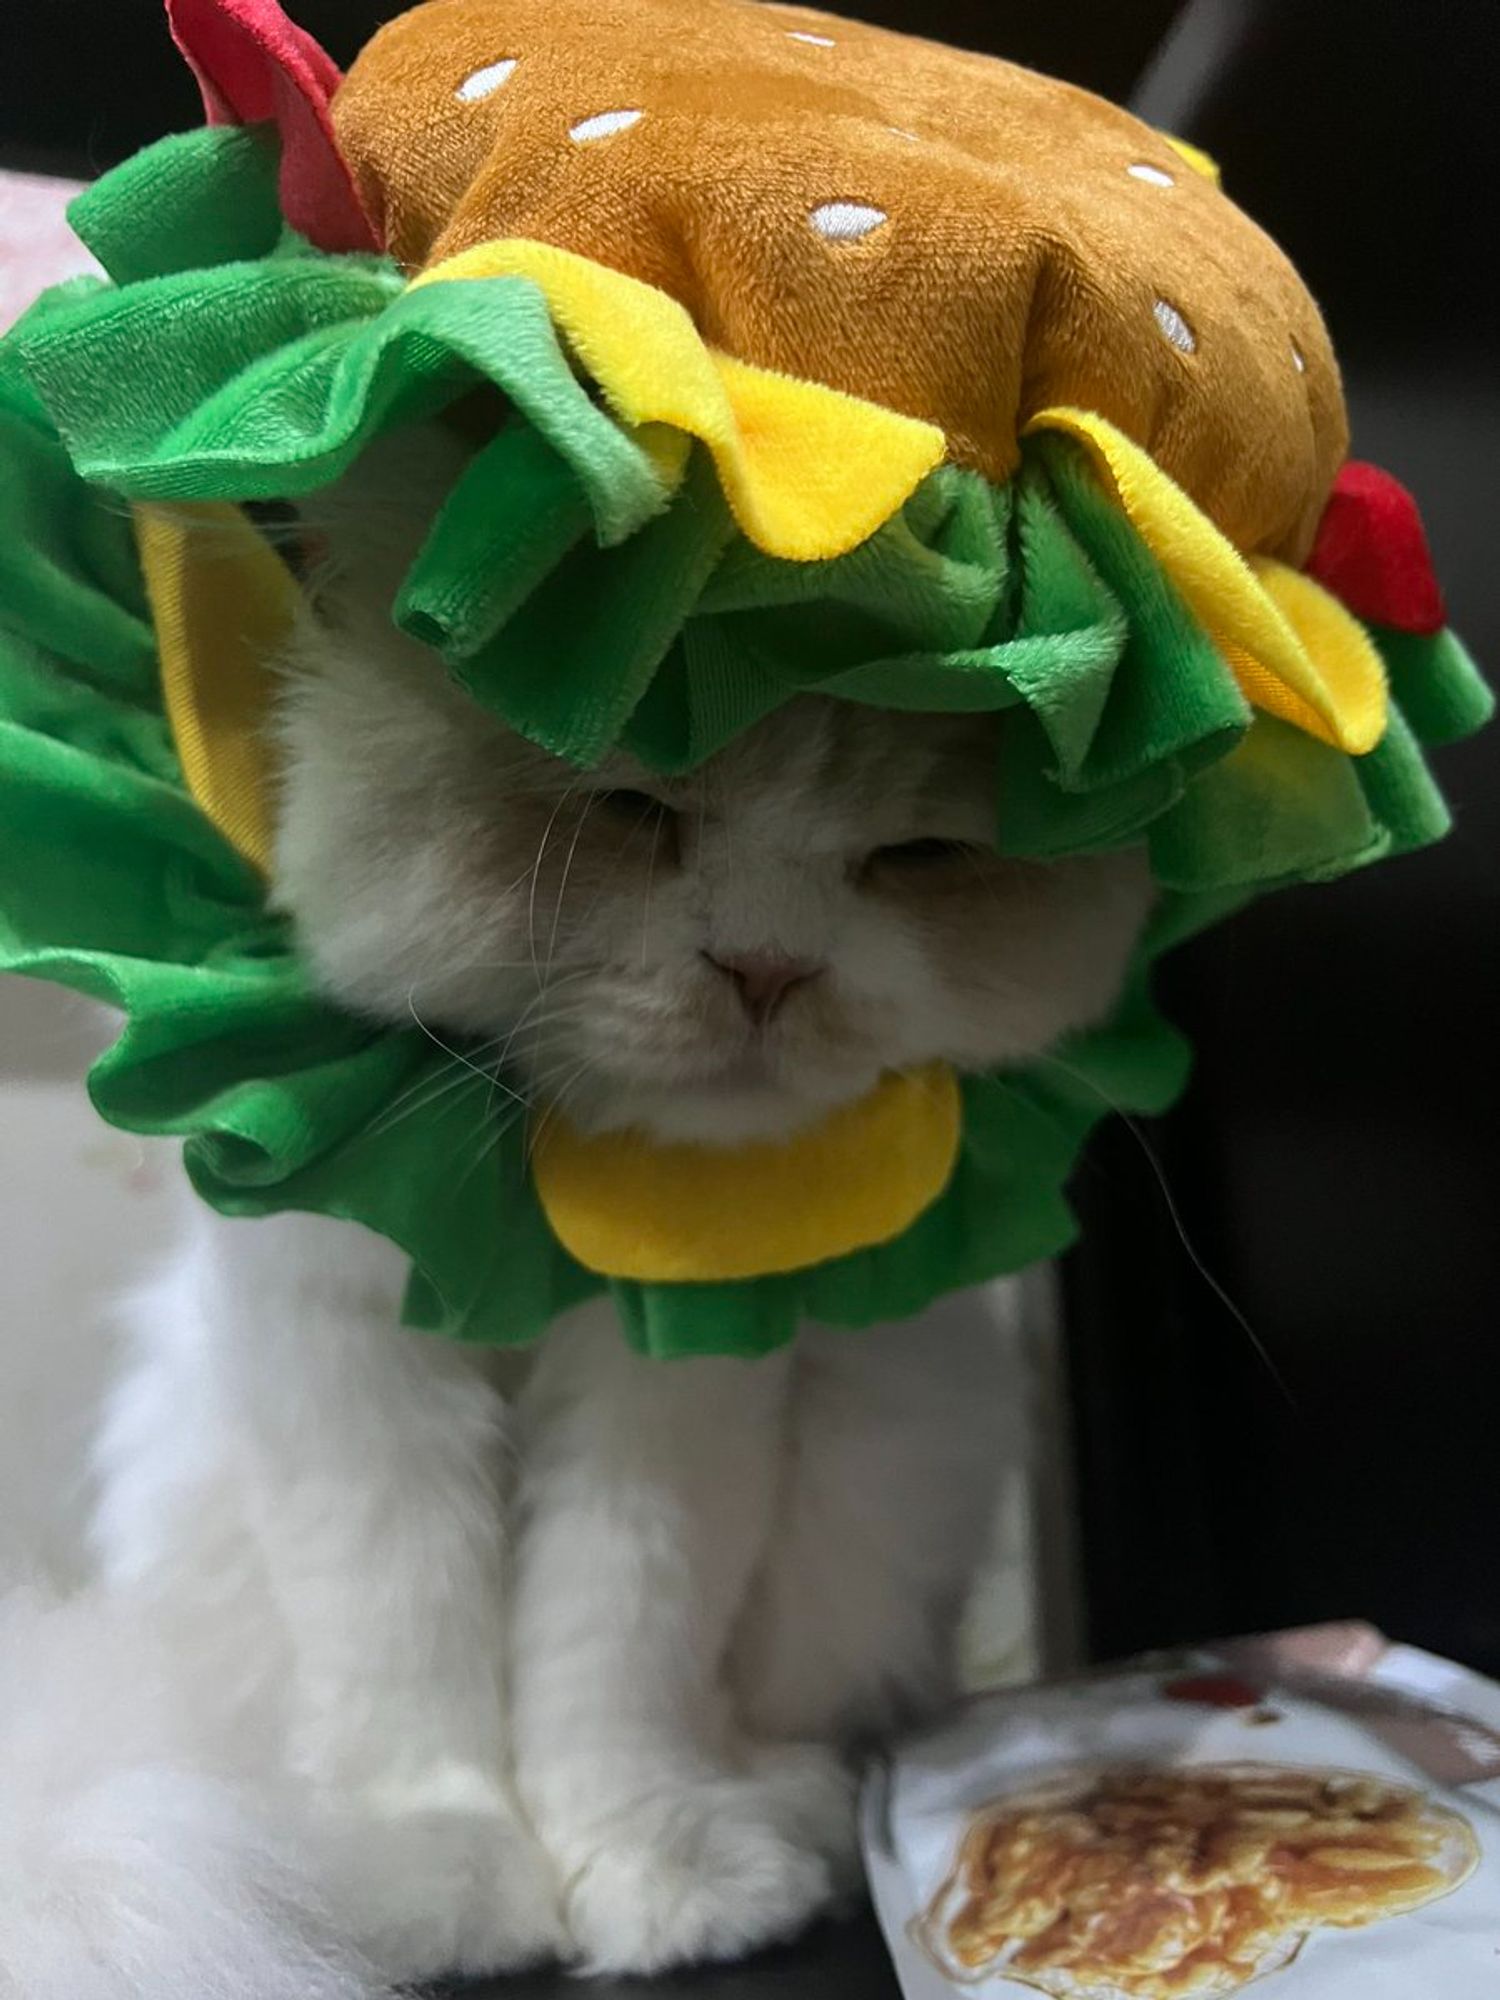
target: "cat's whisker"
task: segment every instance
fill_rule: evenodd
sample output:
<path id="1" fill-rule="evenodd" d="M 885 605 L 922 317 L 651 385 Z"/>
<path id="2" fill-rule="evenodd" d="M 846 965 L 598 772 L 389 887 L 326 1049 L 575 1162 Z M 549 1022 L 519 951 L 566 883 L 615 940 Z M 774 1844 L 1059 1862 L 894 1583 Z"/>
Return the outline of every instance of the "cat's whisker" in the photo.
<path id="1" fill-rule="evenodd" d="M 509 1131 L 527 1111 L 527 1107 L 518 1104 L 504 1115 L 497 1116 L 487 1107 L 486 1115 L 476 1122 L 475 1134 L 476 1144 L 472 1157 L 452 1184 L 455 1195 L 478 1172 Z"/>
<path id="2" fill-rule="evenodd" d="M 580 917 L 580 928 L 584 927 L 594 914 L 606 892 L 612 887 L 618 870 L 631 841 L 652 814 L 648 807 L 642 811 L 630 831 L 629 837 L 618 844 L 589 902 Z"/>
<path id="3" fill-rule="evenodd" d="M 371 1138 L 382 1137 L 399 1124 L 427 1109 L 456 1090 L 472 1082 L 472 1078 L 463 1066 L 445 1059 L 434 1069 L 426 1071 L 391 1102 L 367 1130 Z"/>
<path id="4" fill-rule="evenodd" d="M 556 1101 L 559 1110 L 565 1110 L 570 1101 L 576 1101 L 581 1085 L 592 1070 L 597 1067 L 597 1062 L 590 1057 L 575 1073 L 568 1081 L 559 1094 Z"/>
<path id="5" fill-rule="evenodd" d="M 524 958 L 513 958 L 475 959 L 446 964 L 442 975 L 445 979 L 479 972 L 498 971 L 519 971 L 531 969 L 533 962 L 529 956 Z M 529 877 L 530 871 L 529 867 L 510 887 L 515 888 Z"/>
<path id="6" fill-rule="evenodd" d="M 541 871 L 553 830 L 564 808 L 577 791 L 578 783 L 571 783 L 558 798 L 543 832 L 530 873 L 531 877 L 527 917 L 528 939 L 532 968 L 538 987 L 543 985 L 543 974 L 537 955 L 535 922 L 537 897 Z"/>
<path id="7" fill-rule="evenodd" d="M 576 973 L 566 974 L 545 986 L 539 986 L 527 1001 L 507 1031 L 502 1043 L 503 1048 L 537 1011 L 547 1006 L 559 988 L 587 976 L 582 970 Z"/>
<path id="8" fill-rule="evenodd" d="M 591 1053 L 580 1057 L 576 1051 L 570 1051 L 560 1060 L 553 1062 L 550 1067 L 532 1079 L 532 1094 L 534 1102 L 545 1098 L 550 1103 L 555 1103 L 559 1079 L 567 1079 L 582 1067 L 597 1066 L 599 1062 L 597 1055 Z"/>
<path id="9" fill-rule="evenodd" d="M 468 1073 L 464 1066 L 446 1058 L 434 1068 L 421 1071 L 389 1104 L 382 1115 L 370 1128 L 372 1136 L 381 1135 L 393 1125 L 468 1080 Z M 499 1045 L 497 1037 L 476 1045 L 468 1051 L 471 1063 L 477 1063 L 484 1054 Z"/>
<path id="10" fill-rule="evenodd" d="M 562 1006 L 548 1006 L 556 987 L 540 990 L 522 1013 L 500 1046 L 496 1064 L 503 1066 L 510 1057 L 514 1044 L 523 1035 L 575 1018 L 587 1011 L 585 1003 L 575 998 Z"/>
<path id="11" fill-rule="evenodd" d="M 589 1072 L 597 1066 L 597 1058 L 591 1056 L 583 1059 L 570 1074 L 561 1088 L 554 1093 L 539 1119 L 535 1121 L 528 1136 L 526 1155 L 529 1164 L 533 1159 L 549 1124 L 562 1113 L 569 1099 L 576 1096 L 578 1087 Z"/>
<path id="12" fill-rule="evenodd" d="M 910 1063 L 894 1065 L 884 1073 L 915 1086 L 925 1095 L 936 1100 L 946 1095 L 944 1086 L 931 1075 L 932 1065 L 926 1061 L 915 1061 Z"/>
<path id="13" fill-rule="evenodd" d="M 534 1023 L 526 1038 L 510 1059 L 511 1072 L 525 1079 L 527 1091 L 535 1097 L 543 1064 L 554 1061 L 559 1053 L 570 1061 L 578 1056 L 578 1045 L 574 1036 L 574 1024 L 586 1015 L 586 1008 L 579 1008 L 574 1013 Z"/>
<path id="14" fill-rule="evenodd" d="M 581 1020 L 589 1018 L 593 1010 L 587 1000 L 576 998 L 568 1004 L 539 1011 L 530 1019 L 518 1026 L 507 1039 L 502 1060 L 509 1059 L 517 1043 L 523 1051 L 534 1054 L 536 1047 L 542 1039 L 560 1028 L 569 1027 Z"/>
<path id="15" fill-rule="evenodd" d="M 419 1014 L 413 996 L 408 993 L 408 1010 L 413 1023 L 439 1048 L 476 1077 L 492 1082 L 498 1082 L 497 1074 L 472 1061 L 465 1053 L 446 1042 Z M 519 1093 L 509 1092 L 521 1102 L 525 1101 Z"/>
<path id="16" fill-rule="evenodd" d="M 538 1147 L 548 1125 L 556 1114 L 557 1106 L 555 1101 L 547 1105 L 539 1119 L 534 1122 L 528 1134 L 525 1156 L 528 1167 L 534 1158 Z"/>
<path id="17" fill-rule="evenodd" d="M 496 900 L 502 902 L 513 894 L 529 881 L 533 881 L 540 862 L 534 861 L 522 869 L 520 873 L 496 892 Z M 534 956 L 515 961 L 499 961 L 503 968 L 520 970 L 534 968 Z M 485 962 L 479 961 L 476 969 L 483 969 Z"/>
<path id="18" fill-rule="evenodd" d="M 452 1064 L 440 1083 L 425 1096 L 416 1097 L 400 1108 L 392 1111 L 370 1129 L 371 1137 L 385 1137 L 394 1129 L 417 1117 L 434 1112 L 440 1107 L 445 1118 L 454 1117 L 466 1090 L 477 1097 L 482 1075 L 489 1086 L 484 1093 L 484 1103 L 475 1105 L 475 1122 L 480 1125 L 493 1115 L 493 1103 L 496 1087 L 509 1099 L 524 1103 L 522 1095 L 486 1072 L 473 1073 L 461 1064 Z"/>
<path id="19" fill-rule="evenodd" d="M 538 1084 L 538 1094 L 546 1096 L 547 1101 L 543 1111 L 543 1119 L 554 1114 L 570 1095 L 575 1094 L 577 1084 L 587 1073 L 600 1067 L 601 1058 L 591 1051 L 581 1056 L 572 1056 L 553 1065 Z"/>
<path id="20" fill-rule="evenodd" d="M 567 888 L 580 840 L 590 812 L 597 801 L 597 796 L 591 794 L 585 801 L 570 843 L 556 897 L 547 955 L 547 971 L 549 975 L 554 958 Z"/>
<path id="21" fill-rule="evenodd" d="M 465 1173 L 466 1178 L 480 1171 L 498 1147 L 521 1115 L 518 1111 L 513 1117 L 491 1122 L 473 1159 Z M 518 1172 L 523 1178 L 529 1165 L 529 1149 L 523 1148 L 517 1160 Z"/>
<path id="22" fill-rule="evenodd" d="M 568 1008 L 551 1011 L 539 1015 L 519 1029 L 507 1047 L 504 1060 L 507 1064 L 534 1058 L 539 1048 L 547 1041 L 557 1039 L 560 1032 L 574 1027 L 581 1021 L 589 1018 L 591 1010 L 584 1004 L 578 1003 Z"/>
<path id="23" fill-rule="evenodd" d="M 1083 1072 L 1049 1051 L 1034 1059 L 1043 1066 L 1052 1068 L 1085 1089 L 1121 1121 L 1145 1157 L 1161 1195 L 1170 1222 L 1192 1266 L 1246 1338 L 1290 1411 L 1301 1419 L 1303 1410 L 1262 1336 L 1210 1268 L 1188 1232 L 1162 1162 L 1135 1118 Z"/>
<path id="24" fill-rule="evenodd" d="M 713 790 L 719 795 L 721 806 L 719 821 L 724 848 L 726 874 L 732 879 L 736 871 L 734 814 L 722 809 L 725 788 L 722 773 L 715 771 L 710 782 Z M 697 812 L 698 839 L 701 844 L 707 817 L 707 798 L 700 795 Z"/>
<path id="25" fill-rule="evenodd" d="M 646 969 L 649 961 L 649 928 L 651 909 L 651 902 L 662 822 L 662 816 L 657 814 L 653 828 L 652 843 L 643 898 L 640 966 L 643 973 Z"/>

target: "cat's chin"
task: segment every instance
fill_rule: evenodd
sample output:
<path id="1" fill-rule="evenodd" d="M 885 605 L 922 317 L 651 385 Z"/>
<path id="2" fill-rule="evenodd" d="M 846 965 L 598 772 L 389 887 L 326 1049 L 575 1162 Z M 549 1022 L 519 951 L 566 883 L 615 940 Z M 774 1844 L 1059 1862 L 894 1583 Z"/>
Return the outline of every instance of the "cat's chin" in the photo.
<path id="1" fill-rule="evenodd" d="M 689 1143 L 724 1147 L 789 1138 L 875 1088 L 881 1074 L 877 1068 L 789 1080 L 748 1066 L 702 1080 L 623 1079 L 602 1081 L 588 1100 L 568 1106 L 571 1119 L 581 1130 L 592 1132 L 639 1130 L 664 1143 Z"/>

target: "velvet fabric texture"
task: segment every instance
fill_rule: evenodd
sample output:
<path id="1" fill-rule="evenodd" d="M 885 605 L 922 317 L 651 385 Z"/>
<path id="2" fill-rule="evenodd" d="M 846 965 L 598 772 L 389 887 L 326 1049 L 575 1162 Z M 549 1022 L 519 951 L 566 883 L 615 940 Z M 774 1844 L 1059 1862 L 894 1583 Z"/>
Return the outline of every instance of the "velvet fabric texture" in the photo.
<path id="1" fill-rule="evenodd" d="M 1311 547 L 1344 438 L 1335 376 L 1313 309 L 1272 251 L 1182 159 L 1118 112 L 1014 70 L 788 9 L 615 0 L 556 19 L 556 54 L 521 41 L 552 9 L 442 0 L 385 30 L 342 87 L 266 0 L 176 0 L 176 23 L 219 112 L 267 116 L 164 141 L 83 196 L 75 220 L 109 275 L 49 293 L 0 348 L 0 966 L 64 982 L 120 1006 L 127 1025 L 90 1080 L 102 1115 L 133 1131 L 181 1136 L 196 1189 L 227 1215 L 302 1208 L 364 1223 L 412 1257 L 408 1320 L 472 1341 L 528 1342 L 574 1302 L 606 1287 L 643 1351 L 759 1353 L 791 1337 L 800 1316 L 855 1328 L 1056 1252 L 1073 1233 L 1064 1187 L 1086 1133 L 1107 1110 L 1159 1111 L 1183 1084 L 1187 1052 L 1146 994 L 1153 955 L 1267 887 L 1327 877 L 1438 837 L 1448 820 L 1420 749 L 1482 722 L 1489 697 L 1435 604 L 1414 511 L 1377 478 L 1342 475 L 1308 576 L 1275 559 Z M 753 1278 L 653 1283 L 586 1270 L 563 1246 L 539 1203 L 520 1117 L 414 1030 L 379 1030 L 322 1000 L 266 891 L 273 779 L 260 726 L 276 635 L 296 592 L 241 505 L 315 493 L 384 431 L 419 419 L 462 423 L 477 445 L 399 592 L 396 618 L 479 703 L 581 767 L 619 743 L 662 772 L 689 769 L 799 691 L 899 708 L 1000 714 L 996 843 L 1034 859 L 1143 845 L 1161 895 L 1114 1019 L 1021 1070 L 963 1080 L 958 1149 L 942 1191 L 890 1239 Z M 380 256 L 321 178 L 336 133 Z M 1043 222 L 994 131 L 1052 176 Z M 890 124 L 898 79 L 907 117 L 933 123 L 932 158 Z M 1159 291 L 1155 260 L 1170 248 L 1203 289 Z M 755 147 L 719 144 L 736 91 Z M 662 127 L 655 164 L 607 152 Z M 703 257 L 657 267 L 646 248 L 693 241 Z M 578 238 L 597 202 L 614 223 L 609 245 Z M 996 256 L 992 226 L 1032 245 L 1021 265 Z M 841 83 L 798 67 L 847 48 Z M 702 393 L 668 402 L 680 359 Z M 1137 224 L 1135 202 L 1161 197 L 1167 221 Z M 785 553 L 810 522 L 817 560 Z"/>
<path id="2" fill-rule="evenodd" d="M 559 246 L 647 281 L 684 305 L 711 345 L 743 361 L 838 388 L 939 427 L 953 460 L 1002 483 L 1016 470 L 1020 433 L 1035 412 L 1061 402 L 1095 411 L 1132 436 L 1240 548 L 1303 559 L 1348 438 L 1336 368 L 1318 309 L 1286 258 L 1222 191 L 1144 124 L 1085 92 L 1007 64 L 806 9 L 713 0 L 432 0 L 383 27 L 356 60 L 332 104 L 337 142 L 389 253 L 413 271 L 491 239 L 522 238 Z M 481 97 L 464 94 L 470 77 L 504 73 Z"/>

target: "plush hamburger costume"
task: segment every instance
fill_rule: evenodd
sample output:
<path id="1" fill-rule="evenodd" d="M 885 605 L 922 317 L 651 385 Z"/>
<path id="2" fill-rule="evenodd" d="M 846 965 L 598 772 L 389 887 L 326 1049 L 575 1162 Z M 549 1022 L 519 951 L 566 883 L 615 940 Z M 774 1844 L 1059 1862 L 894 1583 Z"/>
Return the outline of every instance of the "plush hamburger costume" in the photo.
<path id="1" fill-rule="evenodd" d="M 127 1025 L 90 1080 L 101 1114 L 130 1130 L 181 1135 L 199 1194 L 229 1215 L 301 1207 L 365 1223 L 410 1253 L 409 1322 L 473 1340 L 526 1342 L 573 1302 L 608 1286 L 628 1337 L 649 1352 L 760 1352 L 790 1337 L 800 1316 L 853 1328 L 1057 1251 L 1072 1233 L 1063 1187 L 1084 1135 L 1106 1108 L 1163 1109 L 1183 1082 L 1185 1051 L 1145 996 L 1151 957 L 1268 886 L 1329 876 L 1440 836 L 1447 819 L 1420 750 L 1479 725 L 1489 698 L 1445 620 L 1413 502 L 1390 477 L 1349 461 L 1339 379 L 1318 311 L 1283 256 L 1225 197 L 1205 159 L 1085 93 L 1008 66 L 809 11 L 737 0 L 434 0 L 382 28 L 345 78 L 271 0 L 167 0 L 175 35 L 202 82 L 210 124 L 139 154 L 75 203 L 75 227 L 109 274 L 48 293 L 0 350 L 0 963 L 114 1001 Z M 554 1118 L 537 1146 L 482 1078 L 461 1090 L 430 1041 L 360 1021 L 320 997 L 268 896 L 276 776 L 266 708 L 299 583 L 262 527 L 266 512 L 339 476 L 378 433 L 453 409 L 477 442 L 400 591 L 394 617 L 474 699 L 549 751 L 585 767 L 617 743 L 662 772 L 688 770 L 776 706 L 807 690 L 891 708 L 1002 713 L 996 843 L 1034 859 L 1143 844 L 1161 897 L 1115 1018 L 1039 1064 L 991 1076 L 898 1078 L 785 1144 L 712 1149 L 582 1137 Z M 496 1123 L 476 1166 L 475 1117 Z"/>

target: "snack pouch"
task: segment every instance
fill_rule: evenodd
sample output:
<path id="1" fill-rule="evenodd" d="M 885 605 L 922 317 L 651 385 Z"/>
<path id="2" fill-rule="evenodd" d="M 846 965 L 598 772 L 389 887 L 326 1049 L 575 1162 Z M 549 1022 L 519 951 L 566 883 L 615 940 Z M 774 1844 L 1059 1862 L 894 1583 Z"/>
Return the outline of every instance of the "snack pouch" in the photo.
<path id="1" fill-rule="evenodd" d="M 1500 1991 L 1500 1687 L 1360 1626 L 1337 1626 L 1228 1645 L 1208 1654 L 1137 1666 L 1054 1686 L 981 1695 L 895 1753 L 868 1781 L 862 1828 L 872 1890 L 906 2000 L 951 2000 L 956 1992 L 997 2000 L 1029 1991 L 1067 2000 L 1211 2000 L 1262 1985 L 1279 2000 L 1477 2000 Z"/>

